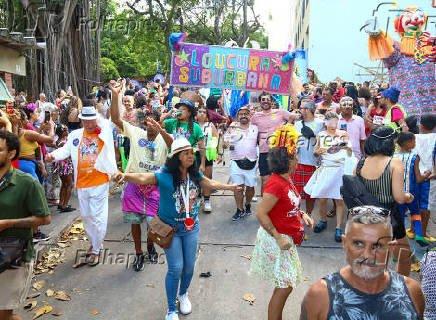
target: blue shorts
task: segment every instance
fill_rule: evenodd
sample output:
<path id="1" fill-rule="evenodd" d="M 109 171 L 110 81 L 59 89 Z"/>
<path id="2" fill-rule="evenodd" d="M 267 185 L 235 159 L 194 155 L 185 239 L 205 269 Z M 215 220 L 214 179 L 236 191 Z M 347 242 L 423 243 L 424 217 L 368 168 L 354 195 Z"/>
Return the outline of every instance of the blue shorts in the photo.
<path id="1" fill-rule="evenodd" d="M 268 161 L 268 152 L 264 153 L 260 153 L 259 156 L 259 168 L 260 176 L 266 176 L 271 175 L 271 172 L 269 168 Z"/>
<path id="2" fill-rule="evenodd" d="M 420 210 L 428 210 L 429 205 L 430 189 L 430 179 L 419 184 L 419 206 Z"/>

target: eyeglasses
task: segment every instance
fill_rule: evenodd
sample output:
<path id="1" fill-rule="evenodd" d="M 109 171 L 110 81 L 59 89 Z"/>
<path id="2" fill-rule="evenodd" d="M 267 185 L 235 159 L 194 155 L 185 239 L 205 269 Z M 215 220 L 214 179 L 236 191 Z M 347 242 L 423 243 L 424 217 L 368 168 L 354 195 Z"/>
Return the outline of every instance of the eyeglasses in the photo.
<path id="1" fill-rule="evenodd" d="M 261 102 L 268 102 L 269 100 L 270 99 L 266 97 L 262 97 L 261 100 Z"/>
<path id="2" fill-rule="evenodd" d="M 238 115 L 241 116 L 248 116 L 251 114 L 247 112 L 239 112 Z"/>
<path id="3" fill-rule="evenodd" d="M 374 206 L 360 206 L 349 209 L 348 212 L 347 218 L 350 216 L 356 216 L 366 214 L 370 214 L 379 215 L 383 217 L 388 217 L 390 214 L 390 210 Z"/>

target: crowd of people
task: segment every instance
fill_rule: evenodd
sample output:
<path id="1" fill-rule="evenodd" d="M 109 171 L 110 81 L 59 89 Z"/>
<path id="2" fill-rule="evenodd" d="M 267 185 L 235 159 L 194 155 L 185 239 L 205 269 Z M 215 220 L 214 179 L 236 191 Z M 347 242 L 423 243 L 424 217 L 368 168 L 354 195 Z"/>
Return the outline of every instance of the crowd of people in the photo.
<path id="1" fill-rule="evenodd" d="M 0 319 L 19 319 L 11 312 L 22 303 L 31 278 L 33 262 L 33 243 L 50 238 L 38 230 L 39 225 L 50 223 L 50 206 L 56 206 L 61 213 L 77 210 L 69 205 L 73 188 L 77 190 L 80 214 L 90 245 L 86 253 L 86 263 L 90 266 L 98 266 L 107 226 L 109 190 L 122 185 L 123 222 L 130 225 L 136 254 L 133 270 L 142 271 L 146 260 L 157 263 L 156 243 L 164 249 L 168 266 L 165 282 L 168 305 L 166 320 L 178 319 L 176 300 L 183 315 L 193 312 L 188 292 L 194 270 L 199 232 L 199 212 L 214 213 L 210 197 L 215 190 L 229 190 L 234 193 L 235 211 L 231 220 L 242 221 L 252 213 L 252 202 L 257 201 L 255 190 L 259 180 L 262 198 L 257 209 L 257 218 L 260 223 L 250 268 L 251 273 L 269 281 L 275 288 L 268 307 L 268 319 L 280 319 L 288 296 L 303 278 L 297 248 L 304 240 L 304 223 L 316 233 L 326 232 L 329 217 L 336 217 L 334 240 L 343 244 L 349 265 L 338 272 L 327 276 L 310 288 L 302 304 L 301 319 L 351 319 L 378 318 L 419 319 L 425 311 L 428 320 L 436 316 L 435 294 L 430 283 L 435 284 L 436 276 L 423 264 L 424 297 L 419 284 L 408 277 L 412 258 L 409 237 L 424 248 L 436 241 L 428 232 L 430 213 L 436 209 L 436 114 L 423 114 L 420 119 L 409 117 L 397 102 L 400 91 L 394 87 L 375 88 L 374 84 L 331 83 L 327 85 L 305 84 L 290 106 L 281 106 L 272 94 L 263 92 L 237 108 L 232 118 L 225 106 L 232 103 L 222 89 L 176 88 L 153 81 L 142 88 L 136 87 L 127 79 L 121 79 L 96 88 L 84 99 L 62 89 L 52 104 L 42 92 L 37 101 L 27 102 L 23 92 L 0 110 L 0 204 L 2 208 L 0 215 L 0 242 L 15 241 L 18 252 L 0 271 L 0 281 L 6 285 L 0 296 Z M 343 175 L 357 175 L 379 205 L 347 208 L 341 188 Z M 230 185 L 212 179 L 214 165 L 223 163 L 228 149 Z M 397 272 L 385 270 L 386 254 L 391 250 L 397 261 Z M 142 224 L 147 228 L 147 254 L 141 246 Z M 405 217 L 411 215 L 411 228 L 406 230 Z M 429 251 L 426 258 L 434 264 L 434 251 Z M 319 206 L 316 224 L 314 212 L 317 201 Z"/>

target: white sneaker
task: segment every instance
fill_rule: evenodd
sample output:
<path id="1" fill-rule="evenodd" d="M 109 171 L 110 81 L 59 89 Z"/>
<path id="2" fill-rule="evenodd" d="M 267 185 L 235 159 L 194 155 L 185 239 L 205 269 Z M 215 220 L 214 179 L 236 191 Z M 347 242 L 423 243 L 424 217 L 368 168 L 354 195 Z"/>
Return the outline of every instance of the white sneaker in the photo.
<path id="1" fill-rule="evenodd" d="M 179 296 L 179 302 L 180 312 L 184 315 L 190 314 L 192 311 L 192 307 L 191 302 L 190 302 L 188 297 L 188 293 L 184 293 L 186 294 Z"/>
<path id="2" fill-rule="evenodd" d="M 203 211 L 206 212 L 211 212 L 212 210 L 210 200 L 205 200 L 204 205 Z"/>
<path id="3" fill-rule="evenodd" d="M 258 198 L 254 196 L 252 199 L 252 202 L 257 202 L 258 200 Z"/>
<path id="4" fill-rule="evenodd" d="M 166 320 L 179 320 L 179 318 L 177 312 L 167 312 L 165 319 Z"/>

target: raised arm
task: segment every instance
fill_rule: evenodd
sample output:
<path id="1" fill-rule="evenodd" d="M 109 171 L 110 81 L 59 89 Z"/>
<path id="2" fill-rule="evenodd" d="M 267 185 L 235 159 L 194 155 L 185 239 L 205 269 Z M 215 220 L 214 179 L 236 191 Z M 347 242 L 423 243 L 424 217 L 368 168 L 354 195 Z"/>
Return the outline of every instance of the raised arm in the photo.
<path id="1" fill-rule="evenodd" d="M 54 141 L 54 135 L 55 137 L 54 128 L 54 124 L 51 120 L 50 122 L 46 124 L 47 128 L 44 128 L 44 131 L 47 131 L 47 134 L 38 133 L 38 132 L 31 130 L 25 130 L 24 134 L 26 139 L 31 142 L 35 141 L 42 144 L 52 144 Z"/>
<path id="2" fill-rule="evenodd" d="M 124 132 L 124 128 L 122 120 L 120 116 L 119 107 L 119 94 L 121 90 L 122 86 L 122 84 L 120 84 L 112 80 L 109 85 L 110 88 L 112 92 L 112 97 L 110 111 L 111 117 L 111 121 L 116 125 Z"/>

